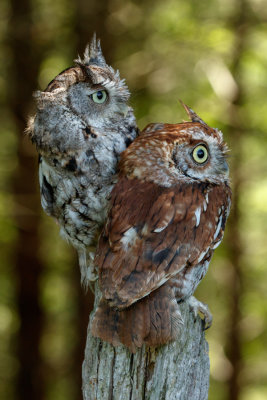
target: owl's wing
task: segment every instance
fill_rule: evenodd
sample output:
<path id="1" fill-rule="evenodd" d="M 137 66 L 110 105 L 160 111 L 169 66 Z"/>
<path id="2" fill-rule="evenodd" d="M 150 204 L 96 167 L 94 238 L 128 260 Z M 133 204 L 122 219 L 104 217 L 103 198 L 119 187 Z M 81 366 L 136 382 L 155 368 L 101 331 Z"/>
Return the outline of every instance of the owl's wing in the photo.
<path id="1" fill-rule="evenodd" d="M 141 183 L 138 179 L 129 180 L 123 177 L 113 189 L 111 202 L 112 206 L 107 223 L 100 239 L 96 257 L 96 264 L 99 269 L 99 276 L 100 286 L 104 297 L 109 301 L 110 305 L 122 308 L 126 307 L 150 293 L 176 274 L 187 265 L 193 265 L 199 263 L 210 249 L 217 247 L 222 238 L 228 210 L 228 200 L 230 196 L 230 189 L 223 185 L 217 186 L 204 183 L 182 184 L 169 188 L 160 187 L 152 183 Z"/>

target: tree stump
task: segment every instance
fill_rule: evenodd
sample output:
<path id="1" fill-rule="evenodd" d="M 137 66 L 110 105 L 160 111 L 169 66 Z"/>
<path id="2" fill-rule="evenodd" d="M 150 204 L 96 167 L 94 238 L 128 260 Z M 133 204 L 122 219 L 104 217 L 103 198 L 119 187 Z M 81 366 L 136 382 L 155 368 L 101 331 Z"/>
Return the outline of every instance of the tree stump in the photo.
<path id="1" fill-rule="evenodd" d="M 92 336 L 90 332 L 90 322 L 89 323 L 83 368 L 83 400 L 204 400 L 208 399 L 209 379 L 209 364 L 208 345 L 204 333 L 204 324 L 199 315 L 195 321 L 194 316 L 186 302 L 181 302 L 180 307 L 184 322 L 180 335 L 175 342 L 155 348 L 144 346 L 138 350 L 135 354 L 131 354 L 127 348 L 121 345 L 115 347 Z M 90 321 L 99 300 L 99 289 L 96 288 L 95 308 L 91 315 Z"/>

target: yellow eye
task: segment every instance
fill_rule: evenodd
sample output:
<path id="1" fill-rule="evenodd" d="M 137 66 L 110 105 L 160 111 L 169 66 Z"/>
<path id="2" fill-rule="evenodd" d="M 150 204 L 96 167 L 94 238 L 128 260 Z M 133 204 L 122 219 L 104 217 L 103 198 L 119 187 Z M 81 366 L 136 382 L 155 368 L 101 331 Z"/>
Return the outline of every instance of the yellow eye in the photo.
<path id="1" fill-rule="evenodd" d="M 100 90 L 95 92 L 90 96 L 95 103 L 100 104 L 104 103 L 106 101 L 107 97 L 107 92 L 104 90 Z"/>
<path id="2" fill-rule="evenodd" d="M 208 152 L 207 148 L 203 145 L 199 145 L 195 147 L 193 151 L 192 156 L 195 162 L 199 163 L 197 164 L 202 164 L 206 162 L 208 158 Z"/>

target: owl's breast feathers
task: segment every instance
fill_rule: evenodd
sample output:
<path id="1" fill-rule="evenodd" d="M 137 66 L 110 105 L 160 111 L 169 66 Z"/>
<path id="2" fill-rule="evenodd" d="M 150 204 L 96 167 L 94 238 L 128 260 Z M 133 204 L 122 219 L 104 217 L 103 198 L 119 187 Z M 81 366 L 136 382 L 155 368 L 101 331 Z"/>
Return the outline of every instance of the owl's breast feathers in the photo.
<path id="1" fill-rule="evenodd" d="M 94 335 L 114 344 L 123 343 L 133 350 L 144 342 L 150 345 L 164 343 L 176 337 L 181 319 L 173 291 L 168 281 L 184 269 L 197 265 L 218 246 L 222 238 L 229 209 L 230 189 L 227 184 L 219 185 L 197 182 L 192 184 L 180 183 L 171 187 L 162 187 L 153 183 L 122 177 L 113 190 L 109 218 L 101 237 L 96 257 L 96 264 L 99 270 L 99 280 L 103 298 L 93 320 L 92 331 Z M 144 320 L 138 331 L 130 329 L 137 324 L 137 314 L 144 308 L 148 310 L 142 317 Z M 103 332 L 103 317 L 109 315 L 110 323 L 106 320 L 106 328 Z M 155 304 L 161 304 L 160 311 Z M 122 322 L 129 317 L 129 323 Z M 151 323 L 156 318 L 157 322 Z"/>

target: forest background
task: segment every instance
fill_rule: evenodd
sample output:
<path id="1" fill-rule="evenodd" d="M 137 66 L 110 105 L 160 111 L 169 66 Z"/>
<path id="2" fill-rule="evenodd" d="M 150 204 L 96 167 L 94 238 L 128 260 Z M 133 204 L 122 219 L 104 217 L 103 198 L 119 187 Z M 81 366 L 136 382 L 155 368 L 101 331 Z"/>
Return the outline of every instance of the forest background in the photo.
<path id="1" fill-rule="evenodd" d="M 95 31 L 100 39 L 107 62 L 120 70 L 121 76 L 125 78 L 132 94 L 131 100 L 140 128 L 151 122 L 180 122 L 187 117 L 177 101 L 181 99 L 198 113 L 209 125 L 222 130 L 231 150 L 229 159 L 233 192 L 233 205 L 223 244 L 216 252 L 207 275 L 197 291 L 197 298 L 209 304 L 214 317 L 213 326 L 205 333 L 210 347 L 211 371 L 210 400 L 265 400 L 267 396 L 267 244 L 267 132 L 267 8 L 264 0 L 132 0 L 89 0 L 2 0 L 0 4 L 0 249 L 1 258 L 0 263 L 0 398 L 11 400 L 81 400 L 81 370 L 88 318 L 93 299 L 90 293 L 86 295 L 81 288 L 76 254 L 58 235 L 59 227 L 41 211 L 37 175 L 37 154 L 24 132 L 28 115 L 34 113 L 33 90 L 43 89 L 60 71 L 74 64 L 72 60 L 82 52 Z"/>

